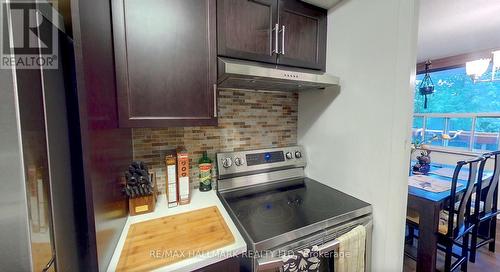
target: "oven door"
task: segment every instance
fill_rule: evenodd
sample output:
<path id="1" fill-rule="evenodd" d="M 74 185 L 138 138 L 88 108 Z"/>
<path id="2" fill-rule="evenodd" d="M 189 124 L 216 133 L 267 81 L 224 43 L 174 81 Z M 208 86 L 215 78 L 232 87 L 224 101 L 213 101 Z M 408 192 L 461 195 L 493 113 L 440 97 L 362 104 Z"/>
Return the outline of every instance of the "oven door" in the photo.
<path id="1" fill-rule="evenodd" d="M 337 227 L 327 230 L 326 233 L 334 233 L 337 235 L 328 235 L 328 237 L 333 239 L 318 245 L 318 250 L 321 257 L 320 258 L 321 262 L 319 271 L 335 271 L 334 264 L 334 257 L 336 256 L 335 252 L 338 251 L 339 245 L 339 241 L 335 238 L 351 230 L 356 226 L 361 225 L 365 226 L 366 230 L 365 253 L 365 271 L 370 272 L 371 264 L 371 247 L 372 225 L 372 218 L 370 216 L 365 218 L 352 221 L 339 227 Z M 254 271 L 263 272 L 276 272 L 283 271 L 283 262 L 282 257 L 261 257 L 255 261 L 255 267 Z"/>
<path id="2" fill-rule="evenodd" d="M 338 249 L 339 245 L 338 239 L 328 242 L 318 246 L 318 250 L 321 260 L 320 271 L 332 271 L 333 265 L 333 258 L 324 257 L 329 255 L 334 256 L 331 253 Z M 275 258 L 261 258 L 257 260 L 257 271 L 281 271 L 284 264 L 281 257 L 277 257 Z"/>

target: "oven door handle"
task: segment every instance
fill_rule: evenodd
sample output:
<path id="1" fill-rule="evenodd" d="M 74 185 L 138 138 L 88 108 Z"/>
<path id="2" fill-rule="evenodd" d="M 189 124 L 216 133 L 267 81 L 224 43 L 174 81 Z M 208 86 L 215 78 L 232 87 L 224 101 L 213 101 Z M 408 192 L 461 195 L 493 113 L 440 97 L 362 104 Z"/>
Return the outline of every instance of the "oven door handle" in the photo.
<path id="1" fill-rule="evenodd" d="M 278 268 L 284 266 L 283 257 L 275 257 L 273 258 L 263 258 L 257 259 L 257 271 L 268 270 Z M 338 250 L 339 246 L 339 241 L 335 239 L 335 240 L 330 241 L 318 246 L 318 249 L 319 255 L 322 255 L 329 252 L 333 251 Z"/>

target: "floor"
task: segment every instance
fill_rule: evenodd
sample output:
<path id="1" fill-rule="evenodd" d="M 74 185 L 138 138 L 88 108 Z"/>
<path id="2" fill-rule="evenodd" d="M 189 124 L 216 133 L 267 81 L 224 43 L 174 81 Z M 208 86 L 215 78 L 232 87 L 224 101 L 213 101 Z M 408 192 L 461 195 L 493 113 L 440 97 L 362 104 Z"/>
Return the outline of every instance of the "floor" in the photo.
<path id="1" fill-rule="evenodd" d="M 488 246 L 486 245 L 479 249 L 477 254 L 475 263 L 468 263 L 468 272 L 481 272 L 496 271 L 500 271 L 500 220 L 497 221 L 496 244 L 496 252 L 494 253 L 488 251 Z M 404 261 L 403 272 L 411 272 L 416 271 L 416 262 L 405 255 Z M 443 271 L 444 255 L 442 252 L 438 251 L 438 264 L 437 266 L 440 271 Z"/>
<path id="2" fill-rule="evenodd" d="M 32 258 L 34 271 L 42 271 L 42 269 L 46 267 L 47 262 L 51 259 L 52 255 L 52 252 L 50 243 L 33 243 L 31 244 L 32 248 Z M 47 271 L 51 272 L 55 271 L 54 269 L 54 265 L 52 265 L 50 269 Z"/>

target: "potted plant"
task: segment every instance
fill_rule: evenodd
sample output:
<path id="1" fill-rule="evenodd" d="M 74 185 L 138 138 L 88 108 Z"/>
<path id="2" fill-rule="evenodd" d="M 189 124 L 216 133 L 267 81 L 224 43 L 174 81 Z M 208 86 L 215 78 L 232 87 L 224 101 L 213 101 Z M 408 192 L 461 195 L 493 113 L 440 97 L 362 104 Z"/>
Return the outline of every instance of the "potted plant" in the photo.
<path id="1" fill-rule="evenodd" d="M 411 144 L 411 157 L 416 150 L 421 150 L 420 155 L 416 157 L 417 163 L 412 167 L 413 173 L 426 174 L 430 171 L 430 166 L 431 160 L 430 155 L 431 151 L 429 148 L 429 144 L 434 141 L 439 139 L 446 140 L 450 140 L 454 139 L 460 135 L 464 131 L 458 130 L 460 131 L 455 132 L 453 136 L 448 135 L 450 134 L 443 133 L 439 135 L 435 134 L 430 138 L 421 140 L 417 139 Z"/>

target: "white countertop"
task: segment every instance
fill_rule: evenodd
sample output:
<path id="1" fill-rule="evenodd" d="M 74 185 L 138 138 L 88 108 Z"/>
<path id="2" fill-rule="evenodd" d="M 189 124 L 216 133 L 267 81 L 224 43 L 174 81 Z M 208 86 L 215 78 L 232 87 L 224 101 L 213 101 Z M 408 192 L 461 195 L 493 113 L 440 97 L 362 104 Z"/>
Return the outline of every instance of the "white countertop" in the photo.
<path id="1" fill-rule="evenodd" d="M 234 243 L 230 245 L 214 250 L 205 254 L 185 259 L 154 270 L 155 271 L 191 271 L 213 264 L 237 255 L 247 251 L 247 245 L 224 207 L 217 196 L 215 191 L 201 192 L 197 189 L 193 189 L 191 199 L 191 203 L 186 205 L 182 205 L 172 208 L 167 208 L 166 198 L 165 194 L 160 195 L 154 212 L 141 215 L 129 216 L 124 227 L 116 248 L 109 265 L 107 271 L 112 272 L 116 270 L 122 249 L 124 245 L 130 225 L 135 223 L 157 218 L 178 214 L 212 206 L 216 206 L 219 210 L 221 214 L 232 233 L 235 239 Z"/>

